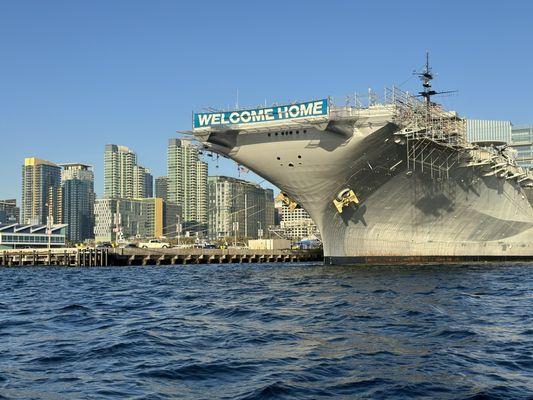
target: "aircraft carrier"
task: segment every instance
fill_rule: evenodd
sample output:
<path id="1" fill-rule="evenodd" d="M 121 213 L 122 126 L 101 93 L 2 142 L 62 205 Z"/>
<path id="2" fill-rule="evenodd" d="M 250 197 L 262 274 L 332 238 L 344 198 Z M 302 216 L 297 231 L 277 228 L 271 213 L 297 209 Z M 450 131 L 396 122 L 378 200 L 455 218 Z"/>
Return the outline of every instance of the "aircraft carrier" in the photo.
<path id="1" fill-rule="evenodd" d="M 326 264 L 366 264 L 517 260 L 533 259 L 533 210 L 524 191 L 533 186 L 533 175 L 516 164 L 511 151 L 499 143 L 470 144 L 466 140 L 466 121 L 454 112 L 447 111 L 431 98 L 438 93 L 430 87 L 433 76 L 428 62 L 420 75 L 424 89 L 414 96 L 395 88 L 387 90 L 386 99 L 363 106 L 357 103 L 334 107 L 329 99 L 246 110 L 223 111 L 194 114 L 192 133 L 206 149 L 230 158 L 243 165 L 277 186 L 288 204 L 301 206 L 310 214 L 321 232 Z"/>

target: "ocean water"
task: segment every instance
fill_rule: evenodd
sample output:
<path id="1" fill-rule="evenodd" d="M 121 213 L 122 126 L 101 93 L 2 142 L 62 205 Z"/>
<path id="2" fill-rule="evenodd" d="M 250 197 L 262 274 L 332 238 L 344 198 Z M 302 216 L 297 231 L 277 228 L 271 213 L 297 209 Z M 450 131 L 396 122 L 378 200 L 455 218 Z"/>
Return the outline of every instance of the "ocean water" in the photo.
<path id="1" fill-rule="evenodd" d="M 0 399 L 317 399 L 326 398 L 417 399 L 533 399 L 533 265 L 515 265 L 343 267 L 308 264 L 259 264 L 251 265 L 220 265 L 87 268 L 44 267 L 0 268 Z"/>

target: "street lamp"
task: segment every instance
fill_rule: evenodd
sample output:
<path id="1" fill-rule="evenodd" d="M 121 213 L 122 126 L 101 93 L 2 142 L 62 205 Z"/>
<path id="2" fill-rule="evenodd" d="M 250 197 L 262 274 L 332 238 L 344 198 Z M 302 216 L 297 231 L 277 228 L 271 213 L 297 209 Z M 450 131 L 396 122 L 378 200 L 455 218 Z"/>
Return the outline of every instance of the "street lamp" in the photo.
<path id="1" fill-rule="evenodd" d="M 180 241 L 182 230 L 183 229 L 182 224 L 180 221 L 180 216 L 178 215 L 176 215 L 176 220 L 177 222 L 176 227 L 177 239 L 177 243 L 178 247 L 180 245 Z"/>
<path id="2" fill-rule="evenodd" d="M 239 222 L 235 221 L 236 222 L 233 222 L 232 226 L 234 233 L 234 245 L 236 248 L 237 244 L 237 233 L 239 229 Z"/>

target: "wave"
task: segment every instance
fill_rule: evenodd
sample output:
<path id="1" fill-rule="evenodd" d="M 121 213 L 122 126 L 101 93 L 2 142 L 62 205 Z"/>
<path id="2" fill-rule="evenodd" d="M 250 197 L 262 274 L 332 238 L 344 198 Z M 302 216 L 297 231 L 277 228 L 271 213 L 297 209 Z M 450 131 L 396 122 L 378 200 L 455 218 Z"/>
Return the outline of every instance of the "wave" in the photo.
<path id="1" fill-rule="evenodd" d="M 0 269 L 0 398 L 78 398 L 195 399 L 218 398 L 225 399 L 416 398 L 532 398 L 533 338 L 530 295 L 533 291 L 533 276 L 530 265 L 509 269 L 466 266 L 444 270 L 444 266 L 405 267 L 387 268 L 330 268 L 319 265 L 243 265 L 200 265 L 189 268 L 80 268 Z"/>

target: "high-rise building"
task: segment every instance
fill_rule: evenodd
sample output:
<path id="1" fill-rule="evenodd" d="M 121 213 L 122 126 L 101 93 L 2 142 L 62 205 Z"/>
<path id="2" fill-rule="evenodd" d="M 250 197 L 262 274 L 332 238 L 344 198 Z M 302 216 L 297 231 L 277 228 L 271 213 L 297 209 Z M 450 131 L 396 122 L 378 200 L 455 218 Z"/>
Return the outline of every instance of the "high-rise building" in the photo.
<path id="1" fill-rule="evenodd" d="M 260 185 L 231 177 L 221 176 L 210 176 L 208 180 L 208 225 L 209 237 L 213 239 L 228 237 L 235 235 L 250 238 L 265 237 L 268 233 L 268 228 L 274 224 L 274 204 L 273 191 L 269 189 L 264 189 Z"/>
<path id="2" fill-rule="evenodd" d="M 134 191 L 134 168 L 137 163 L 137 157 L 135 153 L 127 147 L 113 144 L 109 144 L 105 146 L 104 161 L 104 198 L 132 198 Z"/>
<path id="3" fill-rule="evenodd" d="M 279 213 L 280 217 L 280 229 L 283 236 L 288 239 L 299 240 L 306 237 L 315 236 L 319 234 L 317 226 L 305 209 L 298 207 L 293 209 L 282 201 L 276 201 L 275 206 Z"/>
<path id="4" fill-rule="evenodd" d="M 153 178 L 148 169 L 137 164 L 137 156 L 132 150 L 125 146 L 109 144 L 105 146 L 104 161 L 104 198 L 141 198 L 153 196 Z"/>
<path id="5" fill-rule="evenodd" d="M 20 220 L 20 211 L 19 207 L 17 207 L 16 203 L 16 199 L 8 199 L 4 200 L 0 200 L 0 223 L 18 223 Z"/>
<path id="6" fill-rule="evenodd" d="M 166 176 L 162 176 L 155 179 L 155 197 L 160 198 L 164 200 L 164 234 L 168 237 L 174 237 L 181 234 L 182 220 L 182 212 L 181 207 L 174 203 L 168 201 L 167 189 L 168 185 L 168 180 Z"/>
<path id="7" fill-rule="evenodd" d="M 148 198 L 153 197 L 153 177 L 151 174 L 149 169 L 138 165 L 134 165 L 133 182 L 133 198 Z"/>
<path id="8" fill-rule="evenodd" d="M 54 220 L 50 222 L 57 224 L 61 223 L 61 168 L 57 165 L 51 162 L 33 157 L 25 158 L 25 160 L 22 170 L 22 203 L 21 207 L 22 215 L 22 223 L 46 224 L 49 216 Z"/>
<path id="9" fill-rule="evenodd" d="M 155 238 L 163 236 L 164 212 L 164 203 L 162 199 L 154 198 L 142 198 L 140 199 L 97 199 L 95 203 L 95 226 L 94 230 L 96 242 L 111 241 L 117 241 L 120 232 L 124 239 L 141 238 Z"/>
<path id="10" fill-rule="evenodd" d="M 189 140 L 181 139 L 170 139 L 167 151 L 167 200 L 172 203 L 176 204 L 182 209 L 183 229 L 192 232 L 197 232 L 204 237 L 207 229 L 207 178 L 208 170 L 207 163 L 200 159 L 198 147 Z"/>
<path id="11" fill-rule="evenodd" d="M 155 197 L 160 198 L 167 200 L 167 194 L 168 180 L 166 176 L 160 176 L 162 177 L 157 177 L 155 180 Z"/>
<path id="12" fill-rule="evenodd" d="M 167 237 L 172 238 L 182 234 L 181 211 L 180 207 L 173 203 L 163 201 L 163 235 Z"/>
<path id="13" fill-rule="evenodd" d="M 146 169 L 145 176 L 145 197 L 150 198 L 154 197 L 154 178 L 149 169 Z"/>
<path id="14" fill-rule="evenodd" d="M 66 231 L 67 239 L 74 243 L 79 243 L 94 237 L 94 203 L 95 199 L 94 186 L 94 175 L 91 166 L 79 163 L 71 163 L 69 164 L 62 164 L 63 169 L 61 173 L 63 223 L 67 224 Z"/>

